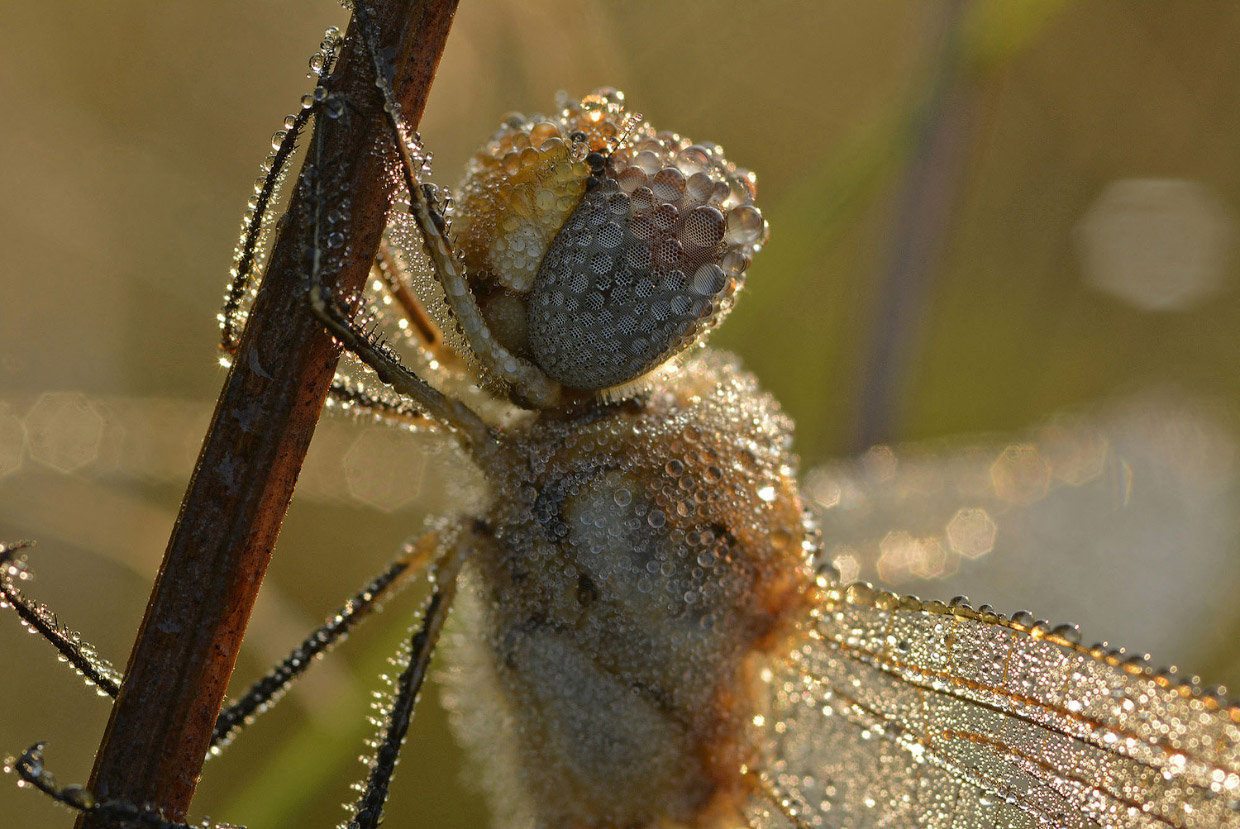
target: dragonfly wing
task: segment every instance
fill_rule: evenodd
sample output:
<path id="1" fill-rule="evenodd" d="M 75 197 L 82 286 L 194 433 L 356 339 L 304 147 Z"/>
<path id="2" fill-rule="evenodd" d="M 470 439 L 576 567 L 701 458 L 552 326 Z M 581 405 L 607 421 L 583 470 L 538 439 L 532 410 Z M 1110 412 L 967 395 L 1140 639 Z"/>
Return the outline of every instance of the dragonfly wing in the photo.
<path id="1" fill-rule="evenodd" d="M 868 580 L 901 592 L 967 594 L 1006 609 L 1036 607 L 1053 617 L 1076 619 L 1095 636 L 1138 645 L 1167 661 L 1216 665 L 1232 641 L 1233 623 L 1219 615 L 1235 613 L 1233 597 L 1240 584 L 1240 491 L 1235 440 L 1204 409 L 1169 395 L 1147 395 L 1090 415 L 1060 416 L 1014 439 L 877 449 L 855 460 L 822 467 L 808 474 L 804 489 L 822 527 L 826 557 L 835 562 L 845 581 Z"/>
<path id="2" fill-rule="evenodd" d="M 1202 689 L 1109 652 L 1074 645 L 1071 632 L 1015 622 L 991 613 L 897 596 L 862 585 L 829 589 L 788 660 L 766 672 L 771 707 L 754 721 L 766 757 L 750 816 L 756 826 L 901 827 L 1240 827 L 1240 711 Z"/>

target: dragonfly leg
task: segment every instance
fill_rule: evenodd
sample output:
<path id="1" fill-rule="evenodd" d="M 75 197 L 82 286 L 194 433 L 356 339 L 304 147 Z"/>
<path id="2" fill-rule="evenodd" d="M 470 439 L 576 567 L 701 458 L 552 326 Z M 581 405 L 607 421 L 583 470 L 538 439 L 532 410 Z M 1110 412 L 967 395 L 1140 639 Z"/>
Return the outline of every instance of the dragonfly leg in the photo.
<path id="1" fill-rule="evenodd" d="M 408 583 L 411 578 L 424 570 L 439 547 L 439 533 L 429 532 L 410 544 L 405 552 L 359 590 L 322 625 L 314 630 L 283 660 L 274 666 L 239 698 L 220 712 L 215 725 L 210 746 L 212 756 L 221 753 L 242 729 L 274 704 L 320 655 L 329 651 L 346 637 L 352 629 Z"/>
<path id="2" fill-rule="evenodd" d="M 405 666 L 396 682 L 396 692 L 383 718 L 376 749 L 362 795 L 356 803 L 354 816 L 349 825 L 363 829 L 376 829 L 382 820 L 382 811 L 403 741 L 408 730 L 419 693 L 457 588 L 457 578 L 471 548 L 467 539 L 447 550 L 436 564 L 432 572 L 434 588 L 425 610 L 421 624 L 413 634 L 407 648 Z"/>
<path id="3" fill-rule="evenodd" d="M 55 648 L 65 663 L 74 669 L 103 694 L 116 699 L 122 676 L 109 661 L 99 656 L 95 648 L 81 638 L 79 634 L 63 625 L 46 605 L 33 601 L 22 594 L 16 582 L 30 578 L 22 551 L 32 546 L 33 542 L 8 545 L 0 543 L 0 607 L 11 606 L 18 614 L 24 625 L 39 634 Z"/>
<path id="4" fill-rule="evenodd" d="M 443 213 L 434 201 L 431 189 L 418 180 L 419 171 L 426 165 L 419 136 L 403 121 L 384 60 L 377 47 L 377 33 L 365 3 L 359 0 L 354 5 L 354 15 L 374 66 L 377 86 L 384 98 L 384 108 L 400 158 L 412 215 L 421 233 L 426 250 L 453 313 L 469 343 L 470 350 L 491 374 L 510 386 L 515 397 L 539 408 L 552 406 L 560 399 L 561 387 L 536 365 L 506 349 L 492 334 L 469 287 L 467 274 L 447 234 Z"/>

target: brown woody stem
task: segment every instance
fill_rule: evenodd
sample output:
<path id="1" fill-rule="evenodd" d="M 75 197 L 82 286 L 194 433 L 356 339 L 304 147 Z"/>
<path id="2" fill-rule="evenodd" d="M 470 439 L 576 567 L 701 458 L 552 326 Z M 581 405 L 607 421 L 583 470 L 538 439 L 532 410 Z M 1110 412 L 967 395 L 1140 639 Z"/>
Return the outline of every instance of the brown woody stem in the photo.
<path id="1" fill-rule="evenodd" d="M 99 751 L 89 785 L 96 796 L 157 805 L 168 820 L 185 820 L 248 619 L 339 357 L 339 347 L 305 308 L 304 281 L 310 210 L 302 188 L 297 188 L 208 431 L 162 564 Z M 397 178 L 385 173 L 385 159 L 372 148 L 390 141 L 369 59 L 352 24 L 331 82 L 332 91 L 350 104 L 349 118 L 318 118 L 328 157 L 339 161 L 326 196 L 329 204 L 349 204 L 344 267 L 326 276 L 339 297 L 361 291 L 378 246 Z M 456 0 L 373 0 L 370 6 L 386 54 L 394 55 L 394 84 L 406 119 L 416 127 L 457 5 Z M 78 826 L 99 829 L 103 824 L 84 816 Z"/>

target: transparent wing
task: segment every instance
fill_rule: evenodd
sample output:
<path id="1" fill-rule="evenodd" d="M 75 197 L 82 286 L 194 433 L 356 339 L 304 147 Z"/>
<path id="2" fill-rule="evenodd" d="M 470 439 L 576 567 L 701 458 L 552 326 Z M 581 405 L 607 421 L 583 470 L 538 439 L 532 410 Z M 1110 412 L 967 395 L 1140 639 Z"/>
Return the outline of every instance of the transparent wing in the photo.
<path id="1" fill-rule="evenodd" d="M 1235 440 L 1204 407 L 1167 393 L 1139 397 L 1091 414 L 1056 417 L 1040 427 L 1013 437 L 906 447 L 879 447 L 858 458 L 819 468 L 806 475 L 804 492 L 822 527 L 826 555 L 839 568 L 843 581 L 868 580 L 902 592 L 970 595 L 1009 610 L 1033 606 L 1054 617 L 1074 619 L 1096 636 L 1139 645 L 1158 655 L 1159 661 L 1212 666 L 1211 674 L 1221 675 L 1219 660 L 1234 660 L 1235 594 L 1240 585 L 1240 505 Z"/>
<path id="2" fill-rule="evenodd" d="M 1117 654 L 1075 645 L 1070 631 L 1010 620 L 991 613 L 904 598 L 857 584 L 829 590 L 789 659 L 764 674 L 770 690 L 770 709 L 755 721 L 765 759 L 749 814 L 754 827 L 880 827 L 1240 827 L 1240 712 L 1196 685 L 1180 683 L 1171 672 L 1156 673 Z"/>

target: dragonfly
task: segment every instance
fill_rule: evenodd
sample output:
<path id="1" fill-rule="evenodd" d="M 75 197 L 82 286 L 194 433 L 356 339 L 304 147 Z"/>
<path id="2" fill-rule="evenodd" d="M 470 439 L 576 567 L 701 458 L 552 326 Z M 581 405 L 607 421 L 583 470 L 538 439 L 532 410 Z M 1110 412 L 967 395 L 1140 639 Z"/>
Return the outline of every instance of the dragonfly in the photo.
<path id="1" fill-rule="evenodd" d="M 1082 666 L 1093 665 L 1106 676 L 1114 674 L 1126 680 L 1138 675 L 1140 671 L 1120 666 L 1118 657 L 1091 654 L 1072 641 L 1074 635 L 1068 630 L 1040 630 L 1035 620 L 1001 619 L 991 611 L 984 609 L 975 611 L 959 602 L 952 606 L 931 603 L 913 604 L 901 597 L 872 591 L 860 586 L 849 589 L 824 576 L 820 608 L 830 609 L 828 622 L 824 622 L 820 632 L 826 641 L 844 642 L 846 637 L 841 633 L 832 634 L 830 624 L 838 624 L 840 631 L 847 630 L 857 641 L 857 667 L 867 665 L 877 673 L 871 685 L 868 681 L 864 683 L 867 687 L 881 687 L 883 680 L 877 674 L 882 674 L 884 666 L 891 669 L 891 677 L 900 671 L 907 672 L 892 681 L 901 687 L 916 688 L 919 682 L 929 687 L 946 681 L 943 675 L 925 670 L 927 664 L 941 663 L 951 667 L 952 657 L 942 654 L 919 655 L 913 662 L 902 663 L 891 649 L 891 630 L 899 628 L 903 620 L 927 620 L 942 625 L 944 619 L 951 619 L 949 627 L 968 631 L 974 628 L 1003 632 L 1013 641 L 975 642 L 972 652 L 982 657 L 998 649 L 1009 648 L 1005 653 L 1012 654 L 1020 650 L 1012 643 L 1029 641 L 1029 653 L 1017 653 L 1017 660 L 1026 656 L 1031 662 L 1037 662 L 1048 654 L 1058 654 L 1068 661 L 1074 655 L 1080 657 Z M 755 808 L 766 809 L 757 820 L 779 820 L 778 814 L 794 822 L 817 809 L 822 809 L 834 794 L 824 793 L 822 802 L 811 803 L 811 793 L 817 793 L 815 786 L 821 783 L 824 788 L 830 788 L 831 784 L 824 781 L 811 779 L 813 775 L 800 774 L 793 767 L 784 765 L 802 749 L 793 737 L 769 736 L 770 743 L 779 745 L 771 750 L 783 758 L 771 762 L 762 772 L 756 772 L 765 793 L 765 806 Z M 854 702 L 827 698 L 828 691 L 821 687 L 793 692 L 787 690 L 788 680 L 773 674 L 761 680 L 768 687 L 784 689 L 785 694 L 775 693 L 772 712 L 754 719 L 755 728 L 764 729 L 769 722 L 771 731 L 782 735 L 792 731 L 794 735 L 815 733 L 813 724 L 806 724 L 804 728 L 788 728 L 790 720 L 782 715 L 782 706 L 789 706 L 796 714 L 807 708 L 819 709 L 822 714 L 829 708 L 842 719 L 852 719 L 854 725 L 868 714 Z M 877 764 L 891 763 L 891 758 L 905 758 L 916 755 L 917 739 L 907 733 L 895 734 L 896 729 L 887 724 L 886 734 L 879 718 L 870 723 L 869 734 L 864 740 L 876 740 L 871 744 L 880 746 Z M 877 808 L 890 808 L 891 804 L 899 800 L 891 791 L 898 791 L 899 775 L 883 781 L 864 796 L 849 794 L 842 795 L 833 805 L 836 814 L 866 815 L 867 801 L 873 800 L 878 804 Z M 806 675 L 827 678 L 838 665 L 830 662 L 806 661 L 797 663 L 796 681 L 803 682 Z M 993 780 L 980 773 L 977 781 L 962 781 L 950 774 L 946 774 L 966 797 L 974 791 L 966 783 L 981 791 L 994 784 Z M 978 807 L 991 810 L 987 819 L 994 819 L 995 814 L 1005 814 L 1004 809 L 1011 811 L 1011 820 L 1017 820 L 1016 812 L 1028 813 L 1006 801 L 1002 804 L 980 802 Z M 1191 699 L 1185 698 L 1186 711 L 1197 711 L 1193 706 L 1205 709 L 1216 703 L 1208 694 L 1200 693 Z M 915 641 L 935 641 L 936 636 L 951 641 L 954 635 L 932 630 L 916 632 L 911 638 Z M 875 634 L 873 639 L 867 637 L 864 623 L 867 618 L 884 620 L 882 636 Z M 1109 757 L 1118 765 L 1111 771 L 1118 779 L 1126 781 L 1129 774 L 1134 772 L 1114 757 Z M 1046 668 L 1048 677 L 1061 677 L 1069 668 L 1067 664 L 1061 662 Z M 817 752 L 822 746 L 831 744 L 829 736 L 815 736 L 812 741 Z M 1009 704 L 1015 703 L 1000 686 L 988 689 Z M 985 701 L 980 699 L 982 691 L 978 691 L 979 699 L 965 701 L 966 711 L 972 711 L 969 705 L 985 708 Z M 986 756 L 987 748 L 982 741 L 971 746 L 981 756 Z M 976 675 L 970 669 L 961 669 L 963 678 L 972 681 Z M 1014 790 L 1008 797 L 1018 802 L 1024 790 Z M 1081 780 L 1071 779 L 1063 784 L 1069 789 L 1074 785 L 1083 785 Z M 916 780 L 933 780 L 934 768 Z M 945 814 L 960 807 L 954 806 L 942 806 Z M 884 746 L 893 751 L 890 755 L 881 753 Z M 1178 687 L 1168 679 L 1168 684 L 1159 688 Z M 925 784 L 938 792 L 938 783 Z M 1090 715 L 1082 715 L 1078 720 L 1085 723 Z M 845 773 L 836 778 L 854 780 Z M 1037 761 L 1023 758 L 1036 768 Z M 1104 757 L 1099 766 L 1108 768 Z M 1013 786 L 1032 785 L 1022 779 L 1022 783 Z M 938 712 L 948 717 L 953 716 L 950 712 Z M 1109 694 L 1097 694 L 1101 698 L 1106 699 Z M 841 680 L 837 685 L 844 686 L 847 680 Z M 710 368 L 701 368 L 703 372 L 709 374 Z M 812 699 L 815 703 L 812 707 L 806 704 Z M 986 801 L 986 796 L 979 796 L 979 801 Z M 1030 720 L 1036 721 L 1036 717 L 1029 715 Z M 1113 688 L 1108 696 L 1115 696 Z M 874 797 L 874 791 L 878 791 L 880 796 Z M 1089 673 L 1085 668 L 1079 668 L 1084 673 Z M 1021 727 L 1015 727 L 1016 732 L 1021 732 Z M 900 815 L 893 813 L 895 821 Z M 392 290 L 390 297 L 396 299 Z M 846 754 L 853 749 L 844 749 Z M 1073 699 L 1064 704 L 1069 706 Z M 945 766 L 935 766 L 940 770 Z M 952 811 L 957 816 L 962 813 Z M 857 820 L 867 820 L 860 816 Z M 962 764 L 969 765 L 966 759 Z"/>

